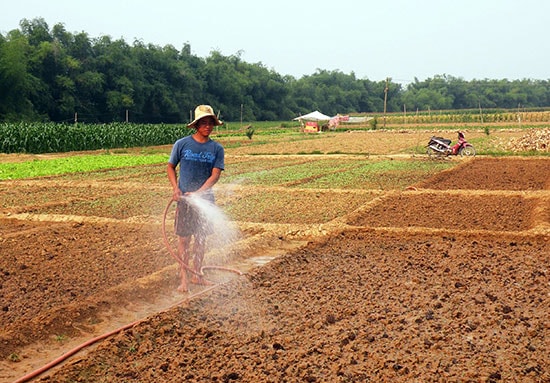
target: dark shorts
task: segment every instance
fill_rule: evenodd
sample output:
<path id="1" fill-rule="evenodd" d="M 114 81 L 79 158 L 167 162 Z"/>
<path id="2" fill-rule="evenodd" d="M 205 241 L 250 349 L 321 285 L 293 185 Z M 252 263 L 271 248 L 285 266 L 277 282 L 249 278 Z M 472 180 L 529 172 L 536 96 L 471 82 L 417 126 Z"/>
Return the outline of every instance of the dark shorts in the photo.
<path id="1" fill-rule="evenodd" d="M 177 202 L 177 206 L 175 220 L 175 234 L 182 237 L 185 237 L 193 235 L 198 236 L 205 237 L 213 232 L 212 224 L 204 214 L 194 205 L 184 199 Z"/>

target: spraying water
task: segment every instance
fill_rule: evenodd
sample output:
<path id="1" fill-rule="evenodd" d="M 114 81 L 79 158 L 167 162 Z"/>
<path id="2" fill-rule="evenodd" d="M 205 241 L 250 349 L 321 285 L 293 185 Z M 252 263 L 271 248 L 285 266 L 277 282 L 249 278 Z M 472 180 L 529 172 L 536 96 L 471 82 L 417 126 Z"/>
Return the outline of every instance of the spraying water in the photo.
<path id="1" fill-rule="evenodd" d="M 189 195 L 182 198 L 184 198 L 199 211 L 201 224 L 203 230 L 207 230 L 212 233 L 207 240 L 209 249 L 215 249 L 219 252 L 225 249 L 238 240 L 240 233 L 238 229 L 217 205 L 203 198 L 196 194 L 191 194 Z"/>

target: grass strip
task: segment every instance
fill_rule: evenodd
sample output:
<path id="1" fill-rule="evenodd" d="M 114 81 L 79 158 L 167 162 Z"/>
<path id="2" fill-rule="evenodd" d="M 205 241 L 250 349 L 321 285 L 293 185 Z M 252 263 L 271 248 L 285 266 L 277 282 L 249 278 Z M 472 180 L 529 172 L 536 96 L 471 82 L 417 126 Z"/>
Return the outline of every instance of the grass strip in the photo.
<path id="1" fill-rule="evenodd" d="M 143 155 L 113 154 L 108 153 L 106 154 L 95 155 L 73 156 L 54 159 L 36 160 L 13 163 L 0 163 L 0 180 L 20 179 L 74 173 L 94 171 L 106 169 L 165 163 L 169 160 L 167 154 L 147 154 Z"/>

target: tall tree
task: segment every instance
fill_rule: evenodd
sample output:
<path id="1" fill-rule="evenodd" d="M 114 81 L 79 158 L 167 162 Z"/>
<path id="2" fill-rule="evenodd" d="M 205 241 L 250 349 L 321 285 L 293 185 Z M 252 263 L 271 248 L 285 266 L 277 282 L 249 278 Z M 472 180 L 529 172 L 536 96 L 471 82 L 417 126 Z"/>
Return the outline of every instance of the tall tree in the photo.
<path id="1" fill-rule="evenodd" d="M 0 121 L 23 119 L 40 119 L 58 121 L 69 121 L 77 111 L 80 121 L 96 121 L 107 122 L 124 120 L 129 110 L 131 122 L 188 122 L 190 112 L 198 103 L 210 103 L 220 110 L 225 121 L 287 119 L 317 109 L 327 114 L 366 112 L 400 112 L 406 104 L 406 109 L 520 108 L 550 107 L 550 88 L 548 80 L 524 80 L 488 79 L 468 81 L 444 74 L 409 84 L 406 89 L 391 80 L 373 81 L 357 78 L 354 73 L 318 69 L 315 73 L 297 79 L 291 76 L 283 76 L 259 63 L 248 63 L 242 60 L 240 51 L 227 57 L 214 50 L 206 59 L 192 55 L 190 43 L 185 43 L 179 51 L 171 45 L 162 47 L 135 40 L 131 46 L 122 39 L 114 40 L 107 35 L 92 39 L 84 32 L 74 34 L 67 31 L 63 24 L 55 24 L 51 30 L 42 17 L 31 20 L 22 19 L 19 29 L 0 36 Z"/>
<path id="2" fill-rule="evenodd" d="M 29 48 L 28 41 L 19 31 L 12 31 L 7 35 L 7 39 L 0 35 L 0 121 L 5 120 L 32 119 L 37 117 L 32 104 L 30 100 L 30 96 L 33 90 L 33 84 L 36 80 L 28 71 L 27 65 Z"/>

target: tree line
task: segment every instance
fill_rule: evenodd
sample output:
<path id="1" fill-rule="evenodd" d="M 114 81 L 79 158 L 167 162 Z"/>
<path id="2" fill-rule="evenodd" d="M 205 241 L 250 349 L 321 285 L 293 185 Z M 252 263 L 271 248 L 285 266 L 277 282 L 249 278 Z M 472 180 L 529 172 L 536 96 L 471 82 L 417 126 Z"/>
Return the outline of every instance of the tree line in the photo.
<path id="1" fill-rule="evenodd" d="M 242 60 L 240 52 L 227 57 L 214 50 L 205 58 L 194 56 L 188 43 L 178 50 L 172 45 L 160 46 L 137 40 L 130 44 L 123 39 L 113 39 L 109 36 L 91 37 L 85 32 L 69 33 L 61 22 L 50 28 L 42 17 L 30 20 L 22 19 L 19 28 L 0 35 L 0 121 L 8 121 L 101 122 L 129 121 L 144 123 L 179 123 L 189 121 L 191 112 L 197 104 L 208 103 L 221 113 L 220 117 L 229 121 L 268 121 L 287 120 L 317 109 L 328 115 L 358 113 L 424 110 L 495 108 L 540 108 L 550 106 L 550 83 L 548 79 L 497 80 L 487 79 L 470 81 L 447 75 L 436 75 L 423 81 L 417 80 L 404 86 L 389 78 L 379 81 L 357 78 L 353 72 L 348 74 L 318 69 L 315 73 L 298 78 L 280 74 L 260 63 L 248 63 Z"/>

